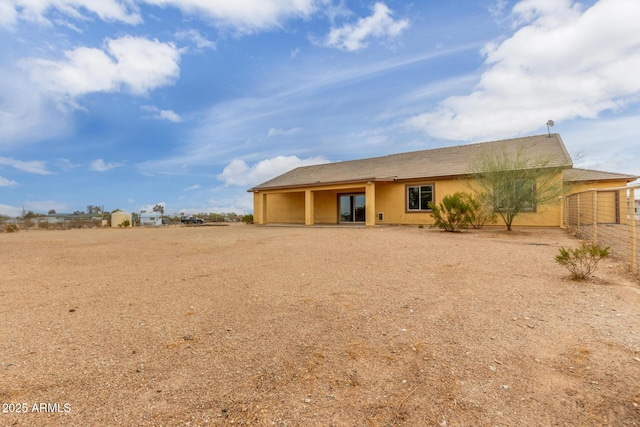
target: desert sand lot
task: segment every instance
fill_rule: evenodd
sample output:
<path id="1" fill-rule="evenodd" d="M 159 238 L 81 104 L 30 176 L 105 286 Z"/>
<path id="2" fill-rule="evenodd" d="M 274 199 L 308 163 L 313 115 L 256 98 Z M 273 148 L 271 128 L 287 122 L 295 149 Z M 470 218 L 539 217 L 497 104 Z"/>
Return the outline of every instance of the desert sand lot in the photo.
<path id="1" fill-rule="evenodd" d="M 618 262 L 604 259 L 592 280 L 580 283 L 568 280 L 568 272 L 553 260 L 560 246 L 575 247 L 579 243 L 561 230 L 481 230 L 455 234 L 413 227 L 343 228 L 232 226 L 140 229 L 33 231 L 0 235 L 0 318 L 2 329 L 0 398 L 2 426 L 565 426 L 640 426 L 640 282 Z"/>

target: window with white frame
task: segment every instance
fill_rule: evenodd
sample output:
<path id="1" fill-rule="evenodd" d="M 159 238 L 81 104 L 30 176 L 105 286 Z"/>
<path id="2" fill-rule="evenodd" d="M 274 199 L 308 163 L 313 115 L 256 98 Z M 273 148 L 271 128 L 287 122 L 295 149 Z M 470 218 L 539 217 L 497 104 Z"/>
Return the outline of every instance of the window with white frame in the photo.
<path id="1" fill-rule="evenodd" d="M 412 212 L 431 211 L 428 204 L 434 201 L 434 184 L 422 184 L 420 185 L 406 185 L 406 206 L 407 212 Z"/>

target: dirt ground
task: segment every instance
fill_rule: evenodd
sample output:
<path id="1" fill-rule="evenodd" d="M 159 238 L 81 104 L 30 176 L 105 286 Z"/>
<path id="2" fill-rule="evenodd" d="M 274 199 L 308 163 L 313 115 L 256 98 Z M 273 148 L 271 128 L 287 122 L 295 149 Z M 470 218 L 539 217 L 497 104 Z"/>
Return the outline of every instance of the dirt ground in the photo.
<path id="1" fill-rule="evenodd" d="M 640 426 L 640 281 L 615 260 L 602 260 L 593 280 L 581 283 L 568 280 L 569 272 L 554 262 L 559 246 L 576 247 L 579 242 L 560 230 L 516 230 L 510 234 L 498 229 L 453 234 L 413 227 L 338 228 L 269 227 L 237 225 L 142 229 L 33 231 L 0 235 L 0 317 L 2 344 L 0 351 L 0 425 L 9 426 Z"/>

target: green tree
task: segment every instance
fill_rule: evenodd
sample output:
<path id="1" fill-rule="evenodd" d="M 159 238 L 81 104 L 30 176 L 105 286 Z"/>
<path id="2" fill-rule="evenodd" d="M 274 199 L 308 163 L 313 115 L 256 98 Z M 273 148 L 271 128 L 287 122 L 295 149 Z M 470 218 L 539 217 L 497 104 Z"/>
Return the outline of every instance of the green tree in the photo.
<path id="1" fill-rule="evenodd" d="M 56 213 L 55 209 L 50 209 L 48 212 L 49 216 L 50 215 L 56 214 Z"/>
<path id="2" fill-rule="evenodd" d="M 501 151 L 483 152 L 472 162 L 470 174 L 473 179 L 472 183 L 479 201 L 493 207 L 494 211 L 501 217 L 510 232 L 513 221 L 521 212 L 535 211 L 541 206 L 558 198 L 562 193 L 561 168 L 554 167 L 552 161 L 547 159 L 533 159 L 528 156 L 526 150 L 516 147 L 509 149 L 504 145 Z"/>
<path id="3" fill-rule="evenodd" d="M 161 216 L 162 215 L 164 214 L 164 206 L 161 204 L 157 204 L 153 207 L 153 211 L 155 212 L 159 212 Z"/>
<path id="4" fill-rule="evenodd" d="M 87 208 L 87 213 L 90 215 L 95 214 L 99 214 L 103 211 L 102 210 L 100 206 L 88 205 Z"/>

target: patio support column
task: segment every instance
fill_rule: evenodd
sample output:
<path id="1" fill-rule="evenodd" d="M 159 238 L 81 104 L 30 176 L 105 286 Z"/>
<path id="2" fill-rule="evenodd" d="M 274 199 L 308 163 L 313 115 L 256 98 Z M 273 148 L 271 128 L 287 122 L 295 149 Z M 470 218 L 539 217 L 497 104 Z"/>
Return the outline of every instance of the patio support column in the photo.
<path id="1" fill-rule="evenodd" d="M 593 229 L 592 240 L 595 244 L 598 240 L 598 200 L 597 202 L 598 196 L 598 191 L 593 189 L 592 194 L 592 198 L 593 204 L 592 215 Z"/>
<path id="2" fill-rule="evenodd" d="M 266 193 L 260 192 L 256 192 L 254 195 L 254 224 L 266 224 L 266 208 L 267 202 L 266 197 Z"/>
<path id="3" fill-rule="evenodd" d="M 314 192 L 309 189 L 305 189 L 305 225 L 310 226 L 314 224 Z"/>
<path id="4" fill-rule="evenodd" d="M 367 227 L 371 227 L 375 226 L 376 222 L 375 194 L 375 183 L 370 181 L 366 183 L 365 192 L 365 198 L 366 208 L 365 206 L 366 218 L 365 224 Z"/>

